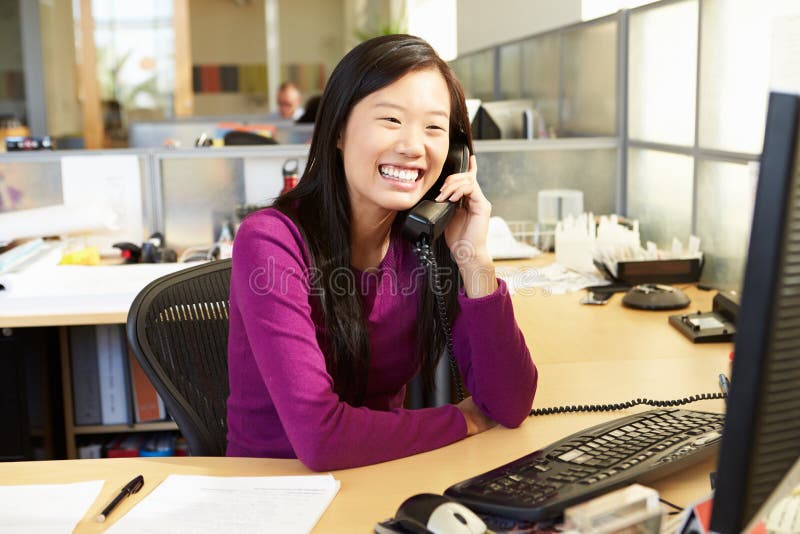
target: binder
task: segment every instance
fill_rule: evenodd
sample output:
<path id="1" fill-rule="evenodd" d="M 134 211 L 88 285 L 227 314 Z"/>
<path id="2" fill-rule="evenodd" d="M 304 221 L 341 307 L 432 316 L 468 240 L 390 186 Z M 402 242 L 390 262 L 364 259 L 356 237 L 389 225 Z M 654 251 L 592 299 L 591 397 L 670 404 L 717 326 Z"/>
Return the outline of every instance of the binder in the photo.
<path id="1" fill-rule="evenodd" d="M 94 326 L 75 326 L 70 328 L 69 333 L 70 342 L 74 421 L 74 425 L 97 425 L 102 423 L 102 418 L 98 366 L 97 345 Z"/>
<path id="2" fill-rule="evenodd" d="M 143 422 L 164 420 L 166 416 L 165 406 L 162 400 L 132 352 L 129 352 L 130 372 L 135 422 L 139 423 Z"/>
<path id="3" fill-rule="evenodd" d="M 131 396 L 127 346 L 125 336 L 124 327 L 117 325 L 97 325 L 96 329 L 97 347 L 97 362 L 99 377 L 102 420 L 102 424 L 132 424 L 133 420 L 130 400 Z"/>

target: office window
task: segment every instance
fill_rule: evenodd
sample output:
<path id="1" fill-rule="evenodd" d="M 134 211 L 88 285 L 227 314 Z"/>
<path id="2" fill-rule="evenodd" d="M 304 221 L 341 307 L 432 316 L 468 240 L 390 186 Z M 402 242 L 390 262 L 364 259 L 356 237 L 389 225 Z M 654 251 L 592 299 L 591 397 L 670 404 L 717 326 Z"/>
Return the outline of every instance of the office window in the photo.
<path id="1" fill-rule="evenodd" d="M 543 118 L 547 127 L 558 127 L 559 71 L 559 46 L 560 39 L 558 33 L 551 33 L 521 42 L 522 82 L 522 98 L 532 99 Z"/>
<path id="2" fill-rule="evenodd" d="M 500 91 L 499 100 L 520 98 L 521 90 L 521 81 L 520 77 L 521 69 L 521 47 L 519 43 L 515 43 L 499 47 L 499 64 L 500 80 L 499 78 Z"/>
<path id="3" fill-rule="evenodd" d="M 628 80 L 629 102 L 628 117 L 629 135 L 630 139 L 667 144 L 690 146 L 694 144 L 696 84 L 698 4 L 696 0 L 672 3 L 631 13 L 629 21 L 629 67 Z"/>
<path id="4" fill-rule="evenodd" d="M 566 31 L 563 36 L 564 56 L 563 79 L 563 98 L 560 135 L 593 135 L 598 136 L 615 135 L 616 127 L 617 20 L 610 20 L 605 22 L 590 24 Z"/>
<path id="5" fill-rule="evenodd" d="M 669 247 L 674 236 L 686 243 L 691 232 L 693 159 L 687 156 L 657 151 L 631 148 L 628 152 L 627 215 L 640 221 L 640 231 L 642 242 L 653 241 L 661 247 Z"/>
<path id="6" fill-rule="evenodd" d="M 697 234 L 701 241 L 701 248 L 705 254 L 706 261 L 703 271 L 703 279 L 713 281 L 716 285 L 739 291 L 742 281 L 747 253 L 754 201 L 757 166 L 706 160 L 701 160 L 698 165 L 697 216 Z"/>
<path id="7" fill-rule="evenodd" d="M 704 148 L 756 154 L 762 150 L 769 85 L 781 86 L 784 79 L 800 70 L 799 46 L 797 39 L 800 29 L 800 4 L 795 0 L 774 0 L 767 2 L 752 0 L 703 0 L 701 55 L 699 123 L 699 145 Z M 799 83 L 792 90 L 800 91 Z"/>
<path id="8" fill-rule="evenodd" d="M 94 34 L 97 58 L 97 73 L 103 109 L 104 127 L 109 145 L 114 146 L 118 142 L 124 146 L 127 140 L 127 122 L 138 119 L 160 119 L 172 117 L 175 67 L 172 3 L 153 0 L 130 2 L 126 0 L 93 0 L 92 7 L 95 29 Z"/>

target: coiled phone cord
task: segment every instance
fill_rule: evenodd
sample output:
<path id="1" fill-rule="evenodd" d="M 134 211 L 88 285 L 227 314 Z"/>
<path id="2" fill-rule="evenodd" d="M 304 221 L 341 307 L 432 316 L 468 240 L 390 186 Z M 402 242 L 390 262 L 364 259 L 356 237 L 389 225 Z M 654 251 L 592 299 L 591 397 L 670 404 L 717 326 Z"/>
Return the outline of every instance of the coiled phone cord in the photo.
<path id="1" fill-rule="evenodd" d="M 464 398 L 463 387 L 459 371 L 455 359 L 451 328 L 449 322 L 444 298 L 441 285 L 438 266 L 433 250 L 425 237 L 422 237 L 413 249 L 423 267 L 427 269 L 432 285 L 435 299 L 441 328 L 446 340 L 446 347 L 451 375 L 455 384 L 457 402 L 461 402 Z"/>
<path id="2" fill-rule="evenodd" d="M 574 405 L 542 408 L 531 410 L 530 416 L 535 416 L 566 413 L 583 412 L 601 412 L 622 410 L 639 405 L 647 405 L 655 407 L 670 407 L 683 405 L 703 400 L 727 399 L 727 395 L 723 393 L 704 393 L 690 396 L 674 400 L 656 400 L 641 398 L 621 403 L 586 405 Z"/>

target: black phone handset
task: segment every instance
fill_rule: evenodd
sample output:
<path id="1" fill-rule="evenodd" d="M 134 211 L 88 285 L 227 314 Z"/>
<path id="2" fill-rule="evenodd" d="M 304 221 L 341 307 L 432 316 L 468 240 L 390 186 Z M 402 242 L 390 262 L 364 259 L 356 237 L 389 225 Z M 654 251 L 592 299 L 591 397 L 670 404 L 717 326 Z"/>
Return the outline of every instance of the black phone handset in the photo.
<path id="1" fill-rule="evenodd" d="M 407 214 L 402 231 L 403 236 L 414 244 L 414 250 L 422 265 L 428 272 L 432 285 L 441 327 L 445 336 L 450 369 L 456 389 L 456 397 L 459 402 L 464 399 L 463 387 L 454 355 L 452 334 L 446 310 L 446 305 L 441 286 L 438 267 L 432 245 L 441 235 L 457 209 L 457 203 L 447 200 L 440 202 L 429 200 L 422 200 Z M 433 187 L 437 193 L 448 173 L 459 173 L 468 171 L 470 154 L 467 145 L 457 144 L 450 147 L 447 159 L 443 167 L 443 174 Z"/>

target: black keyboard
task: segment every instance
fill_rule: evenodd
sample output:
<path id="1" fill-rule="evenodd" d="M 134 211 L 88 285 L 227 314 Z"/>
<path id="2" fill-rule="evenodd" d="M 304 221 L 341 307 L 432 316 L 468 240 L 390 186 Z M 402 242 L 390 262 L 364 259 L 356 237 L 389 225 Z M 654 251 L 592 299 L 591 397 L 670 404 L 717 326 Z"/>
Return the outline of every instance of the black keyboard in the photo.
<path id="1" fill-rule="evenodd" d="M 531 521 L 542 521 L 560 516 L 565 508 L 634 482 L 646 482 L 668 475 L 717 453 L 725 415 L 687 410 L 658 409 L 624 417 L 583 430 L 510 463 L 454 485 L 446 490 L 445 494 L 480 512 Z"/>

